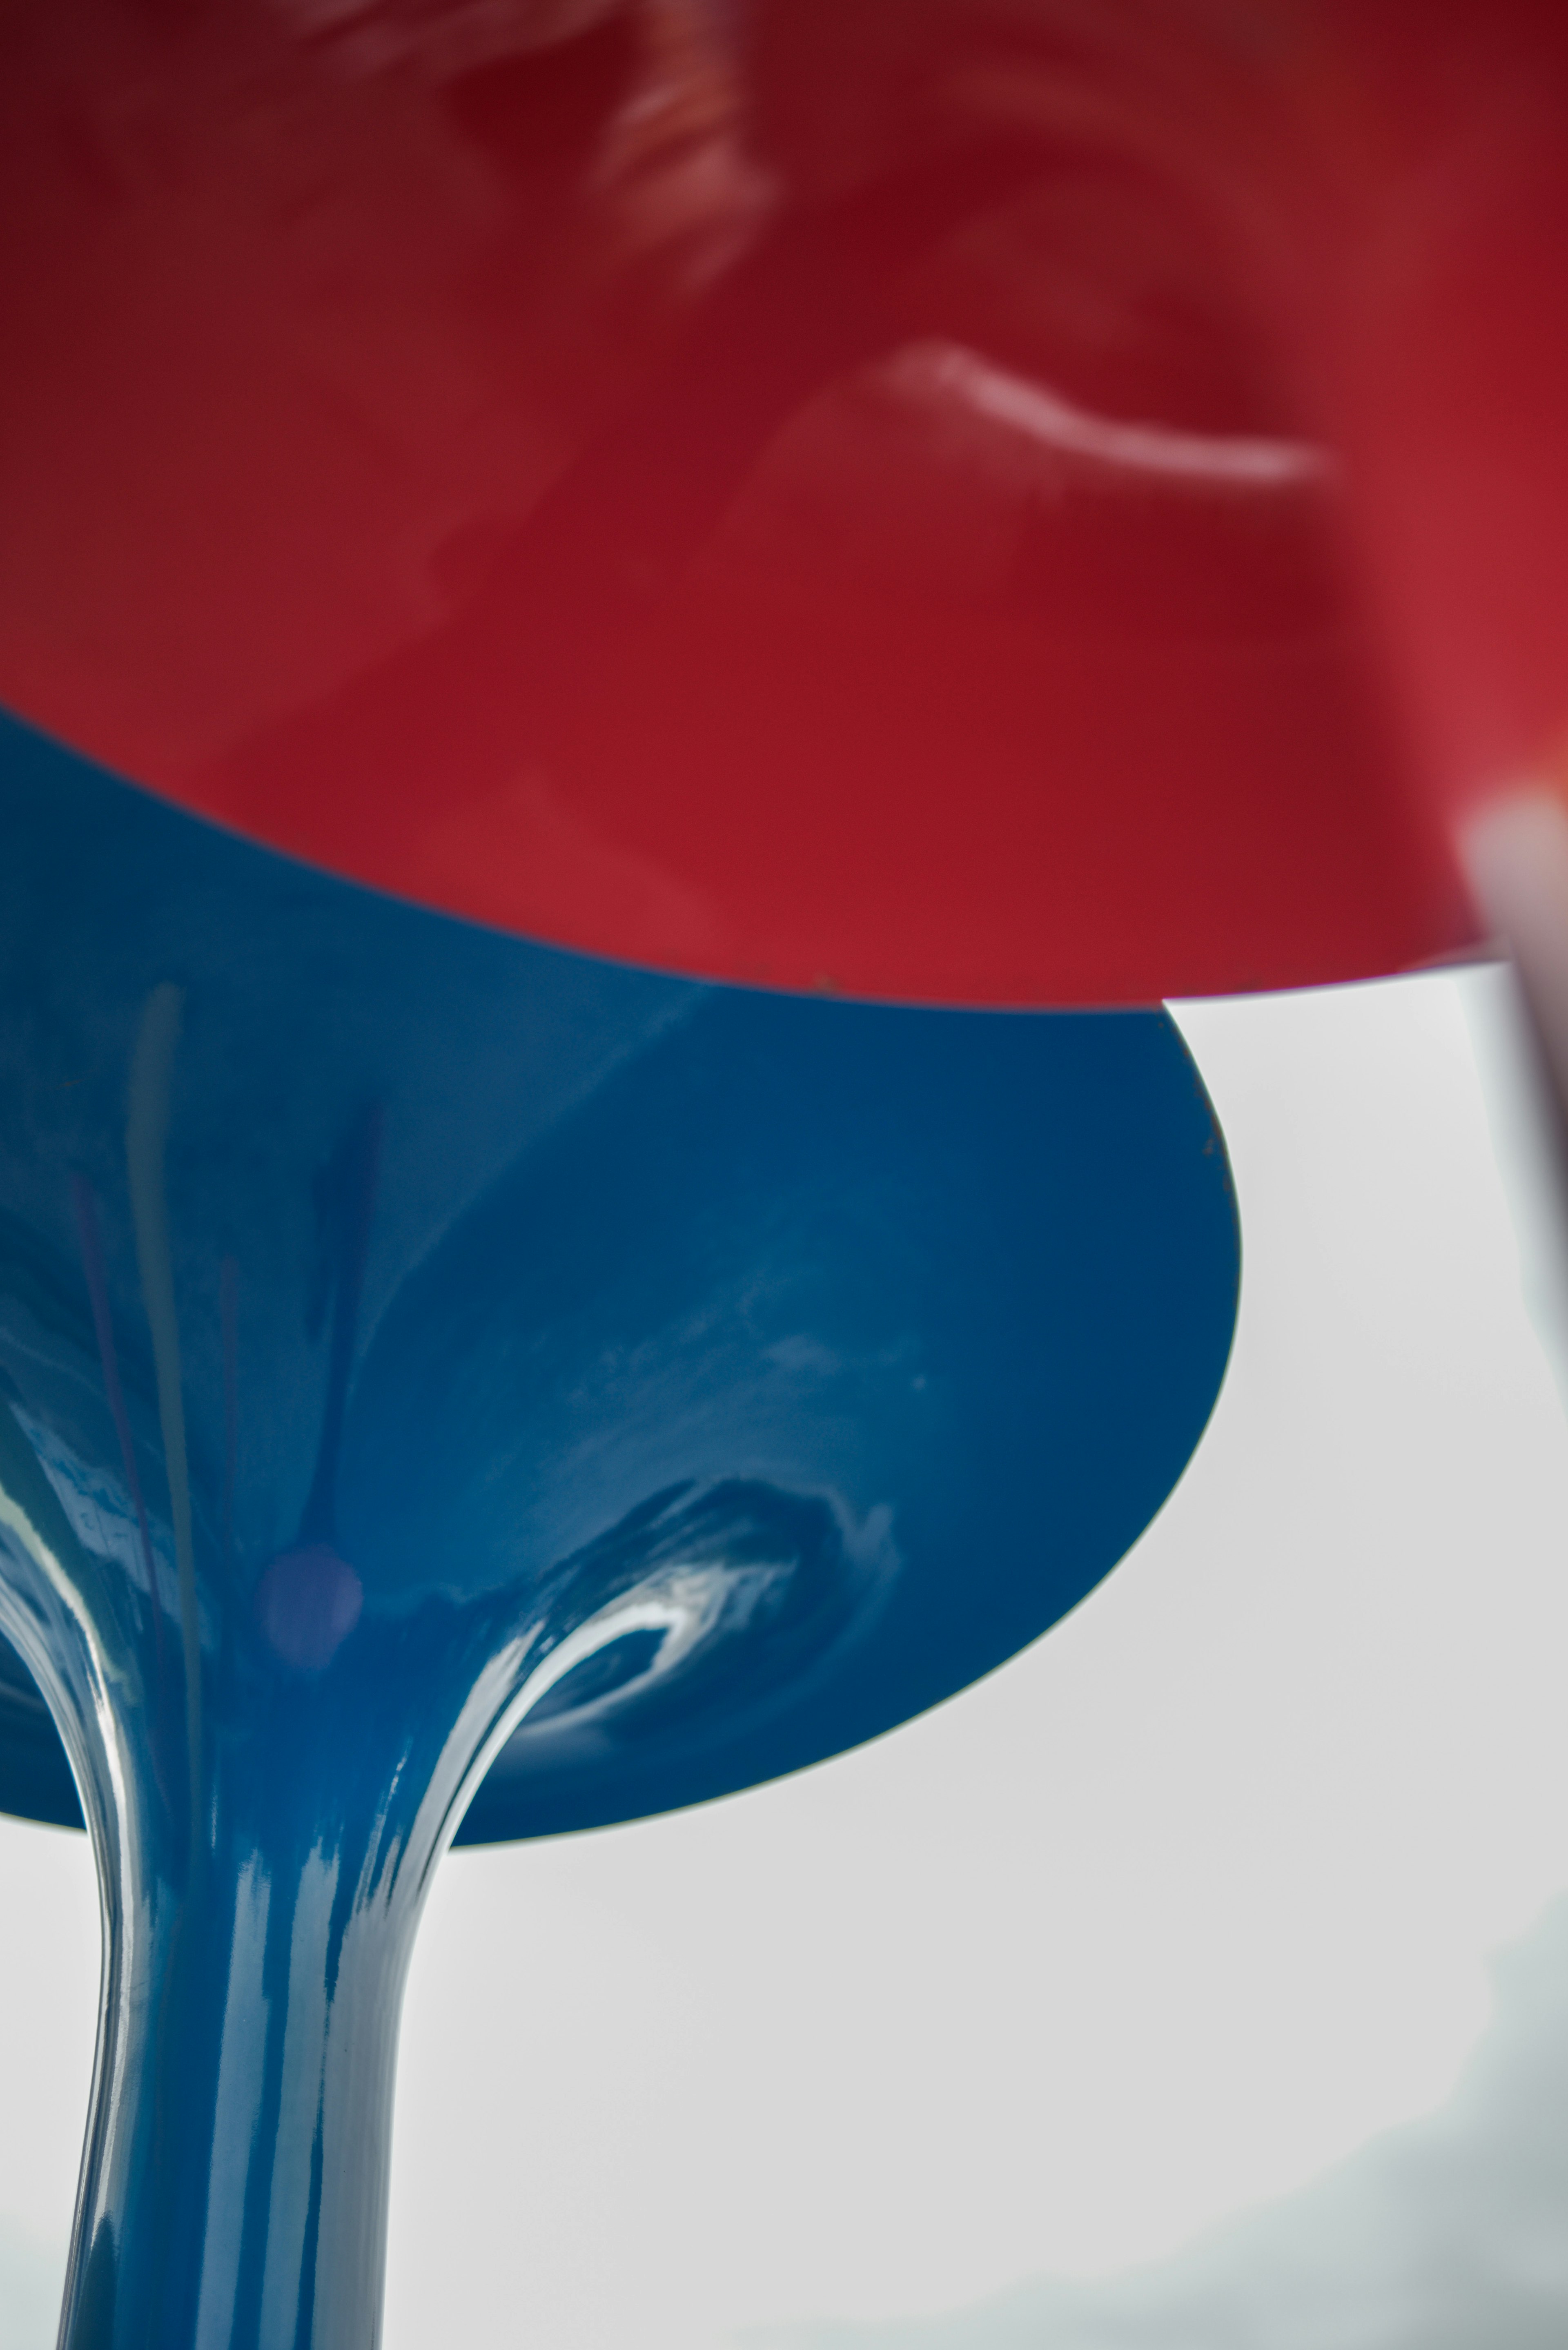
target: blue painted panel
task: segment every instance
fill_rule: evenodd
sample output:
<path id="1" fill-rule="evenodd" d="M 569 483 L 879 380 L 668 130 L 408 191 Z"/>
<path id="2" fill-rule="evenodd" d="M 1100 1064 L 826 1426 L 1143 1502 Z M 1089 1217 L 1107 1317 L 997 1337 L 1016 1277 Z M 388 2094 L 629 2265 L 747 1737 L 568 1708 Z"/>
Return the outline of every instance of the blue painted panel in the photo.
<path id="1" fill-rule="evenodd" d="M 709 1796 L 868 1737 L 983 1672 L 1069 1608 L 1132 1543 L 1179 1473 L 1218 1389 L 1234 1315 L 1238 1243 L 1221 1145 L 1189 1060 L 1163 1014 L 1033 1015 L 932 1012 L 700 988 L 487 933 L 323 879 L 168 810 L 7 722 L 0 739 L 0 799 L 8 852 L 0 879 L 0 1358 L 56 1484 L 103 1490 L 109 1550 L 143 1548 L 95 1339 L 80 1217 L 94 1217 L 142 1503 L 166 1548 L 171 1508 L 125 1171 L 127 1099 L 139 1024 L 156 989 L 176 1005 L 167 1194 L 198 1576 L 287 1615 L 287 1558 L 340 1545 L 363 1597 L 338 1672 L 465 1605 L 530 1610 L 547 1686 L 491 1772 L 463 1832 L 483 1838 L 578 1826 Z M 18 1667 L 0 1659 L 0 1804 L 58 1819 L 72 1801 Z"/>
<path id="2" fill-rule="evenodd" d="M 1238 1239 L 1221 1141 L 1179 1036 L 1165 1017 L 936 1013 L 702 988 L 494 936 L 319 877 L 208 829 L 5 724 L 0 750 L 0 1802 L 59 1818 L 67 1783 L 27 1679 L 45 1690 L 95 1841 L 108 1927 L 100 2047 L 61 2336 L 70 2348 L 372 2350 L 379 2324 L 397 2011 L 425 1887 L 447 1842 L 572 1829 L 698 1801 L 833 1754 L 960 1689 L 1051 1624 L 1115 1564 L 1179 1477 L 1219 1388 L 1235 1313 Z"/>

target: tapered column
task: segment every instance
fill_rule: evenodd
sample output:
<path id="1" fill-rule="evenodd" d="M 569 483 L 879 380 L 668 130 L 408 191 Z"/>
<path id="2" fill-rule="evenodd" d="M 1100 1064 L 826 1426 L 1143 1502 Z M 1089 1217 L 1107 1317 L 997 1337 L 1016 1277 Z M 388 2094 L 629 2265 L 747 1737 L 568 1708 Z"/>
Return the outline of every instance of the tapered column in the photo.
<path id="1" fill-rule="evenodd" d="M 429 1875 L 484 1777 L 469 1828 L 505 1837 L 593 1825 L 727 1793 L 875 1735 L 986 1670 L 1084 1596 L 1157 1509 L 1198 1439 L 1224 1368 L 1236 1297 L 1235 1216 L 1217 1131 L 1178 1037 L 1164 1019 L 988 1019 L 692 989 L 495 939 L 297 872 L 36 748 L 0 776 L 11 862 L 0 870 L 0 1627 L 36 1674 L 68 1750 L 101 1875 L 106 1950 L 101 2028 L 65 2318 L 65 2350 L 368 2350 L 377 2337 L 398 2001 Z"/>
<path id="2" fill-rule="evenodd" d="M 430 1599 L 401 1622 L 360 1625 L 347 1643 L 358 1578 L 324 1544 L 284 1555 L 262 1577 L 261 1600 L 204 1627 L 200 1707 L 186 1706 L 164 1613 L 87 1552 L 9 1409 L 0 1408 L 0 1506 L 5 1553 L 0 1626 L 25 1652 L 67 1737 L 97 1851 L 105 1931 L 99 2039 L 60 2344 L 72 2350 L 372 2350 L 379 2332 L 395 2057 L 401 1988 L 430 1873 L 504 1725 L 528 1646 L 509 1635 L 504 1613 Z M 185 1728 L 202 1724 L 193 1775 Z"/>
<path id="3" fill-rule="evenodd" d="M 179 1901 L 161 1887 L 110 1920 L 99 2092 L 62 2335 L 65 2350 L 160 2344 L 222 2350 L 369 2349 L 379 2339 L 397 2015 L 416 1904 L 405 1899 L 355 1901 L 364 1853 L 317 1843 L 267 1854 L 243 1837 L 225 1837 Z"/>

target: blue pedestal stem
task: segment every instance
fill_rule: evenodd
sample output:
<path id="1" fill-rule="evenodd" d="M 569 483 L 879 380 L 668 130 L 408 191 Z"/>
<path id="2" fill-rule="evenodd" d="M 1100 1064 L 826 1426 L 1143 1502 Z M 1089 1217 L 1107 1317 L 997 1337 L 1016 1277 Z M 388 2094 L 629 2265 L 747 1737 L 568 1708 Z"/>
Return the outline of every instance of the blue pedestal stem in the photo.
<path id="1" fill-rule="evenodd" d="M 870 1738 L 988 1670 L 1070 1608 L 1133 1543 L 1182 1471 L 1219 1389 L 1235 1314 L 1238 1241 L 1222 1145 L 1181 1041 L 1161 1014 L 1059 1017 L 908 1011 L 701 988 L 503 939 L 323 879 L 180 816 L 0 722 L 0 1695 L 35 1679 L 63 1740 L 99 1867 L 106 1944 L 100 2037 L 63 2327 L 64 2350 L 371 2350 L 379 2333 L 397 2012 L 424 1891 L 449 1840 L 576 1829 L 719 1795 Z M 0 1714 L 0 1804 L 41 1804 L 47 1758 L 4 1737 Z"/>

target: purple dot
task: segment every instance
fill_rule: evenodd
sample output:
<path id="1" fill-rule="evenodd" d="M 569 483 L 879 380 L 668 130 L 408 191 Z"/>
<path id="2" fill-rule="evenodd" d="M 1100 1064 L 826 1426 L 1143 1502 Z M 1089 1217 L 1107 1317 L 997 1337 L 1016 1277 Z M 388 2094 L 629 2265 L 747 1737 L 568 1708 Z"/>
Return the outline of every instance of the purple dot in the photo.
<path id="1" fill-rule="evenodd" d="M 363 1587 L 354 1570 L 327 1545 L 317 1544 L 282 1554 L 269 1564 L 257 1585 L 254 1605 L 257 1622 L 268 1644 L 285 1662 L 305 1672 L 323 1670 L 358 1623 L 363 1606 Z"/>

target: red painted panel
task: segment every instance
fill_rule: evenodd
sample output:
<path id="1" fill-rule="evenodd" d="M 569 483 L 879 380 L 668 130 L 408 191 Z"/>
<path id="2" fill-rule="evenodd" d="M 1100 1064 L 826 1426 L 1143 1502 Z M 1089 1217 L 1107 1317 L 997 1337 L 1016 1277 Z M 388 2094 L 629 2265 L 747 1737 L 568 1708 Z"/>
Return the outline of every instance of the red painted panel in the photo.
<path id="1" fill-rule="evenodd" d="M 1563 314 L 1568 99 L 1560 12 L 1520 0 L 16 0 L 0 32 L 0 699 L 153 788 L 334 869 L 447 909 L 609 955 L 781 985 L 980 1003 L 1106 1002 L 1364 975 L 1459 947 L 1471 931 L 1438 810 L 1488 791 L 1561 728 L 1568 595 L 1568 338 Z"/>

